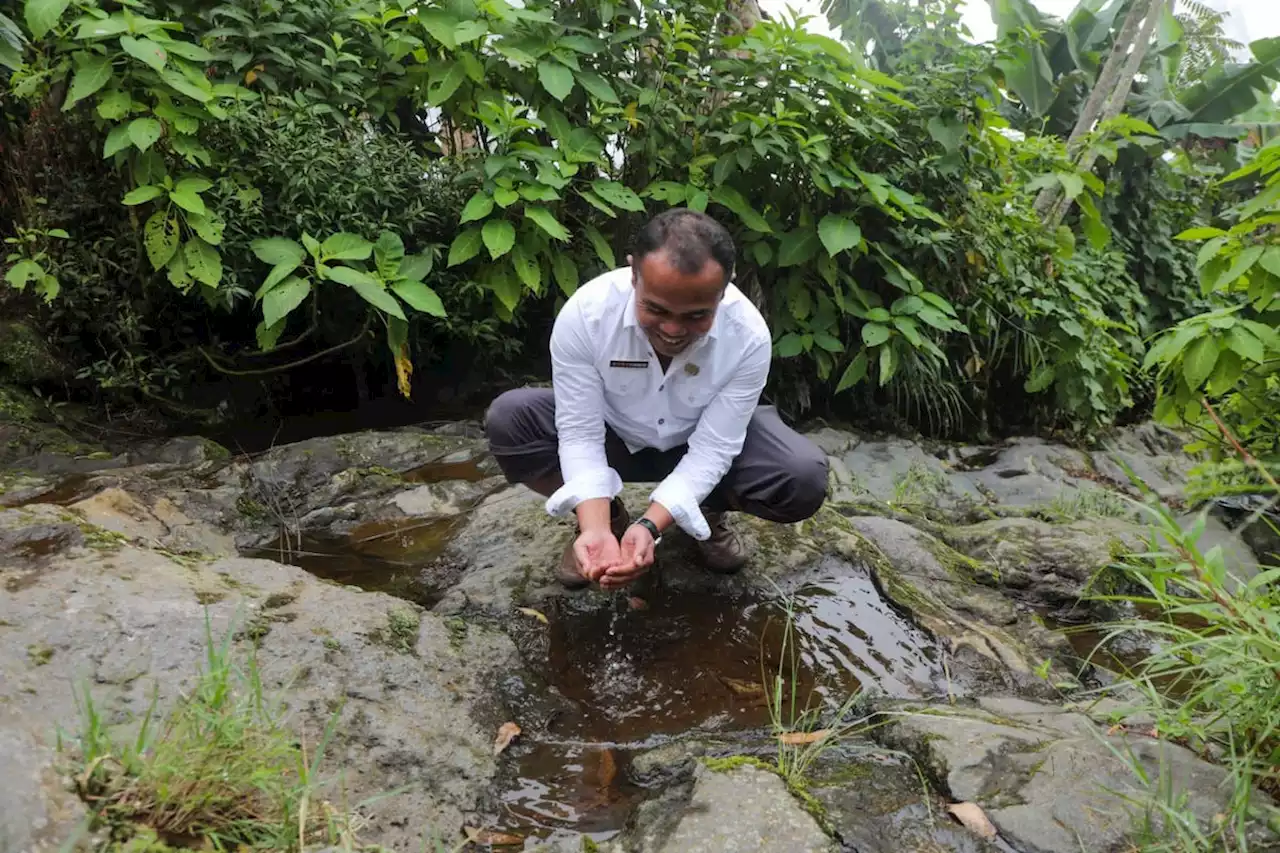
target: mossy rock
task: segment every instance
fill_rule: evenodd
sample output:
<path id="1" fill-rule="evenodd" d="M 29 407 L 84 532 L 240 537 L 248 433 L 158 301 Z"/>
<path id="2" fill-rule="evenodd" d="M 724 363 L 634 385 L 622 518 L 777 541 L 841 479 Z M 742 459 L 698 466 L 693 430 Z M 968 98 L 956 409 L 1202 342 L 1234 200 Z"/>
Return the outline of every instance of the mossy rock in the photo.
<path id="1" fill-rule="evenodd" d="M 57 381 L 65 377 L 67 370 L 55 356 L 42 336 L 25 323 L 16 321 L 0 323 L 0 376 L 14 382 L 27 384 Z"/>

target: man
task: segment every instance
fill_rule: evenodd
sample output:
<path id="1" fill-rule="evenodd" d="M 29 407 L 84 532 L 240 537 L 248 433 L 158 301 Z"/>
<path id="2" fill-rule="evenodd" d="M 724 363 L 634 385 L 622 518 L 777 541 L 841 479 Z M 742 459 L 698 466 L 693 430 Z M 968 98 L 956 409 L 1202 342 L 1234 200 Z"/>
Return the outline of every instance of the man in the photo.
<path id="1" fill-rule="evenodd" d="M 491 450 L 509 482 L 524 484 L 545 497 L 551 515 L 577 514 L 578 534 L 564 552 L 557 577 L 571 589 L 597 582 L 606 590 L 621 587 L 641 576 L 653 562 L 656 543 L 673 523 L 696 539 L 702 560 L 710 571 L 732 574 L 746 562 L 742 543 L 726 525 L 724 512 L 733 508 L 780 524 L 801 521 L 817 512 L 826 497 L 827 459 L 817 447 L 782 423 L 774 407 L 758 407 L 771 359 L 771 335 L 760 313 L 732 283 L 735 249 L 729 233 L 707 214 L 675 208 L 652 219 L 639 234 L 628 267 L 604 274 L 584 285 L 566 302 L 555 323 L 550 343 L 553 389 L 515 389 L 496 398 L 485 423 Z M 659 482 L 642 517 L 633 524 L 618 498 L 623 482 Z"/>

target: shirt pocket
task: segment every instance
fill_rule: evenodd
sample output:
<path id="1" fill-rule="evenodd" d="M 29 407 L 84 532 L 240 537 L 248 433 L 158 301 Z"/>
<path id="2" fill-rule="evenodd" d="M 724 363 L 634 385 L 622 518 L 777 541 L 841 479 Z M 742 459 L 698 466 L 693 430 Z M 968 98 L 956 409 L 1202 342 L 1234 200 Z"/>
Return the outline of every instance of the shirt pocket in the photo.
<path id="1" fill-rule="evenodd" d="M 612 396 L 622 398 L 633 398 L 644 394 L 647 389 L 648 369 L 612 367 L 606 363 L 602 369 L 603 382 L 606 394 Z"/>
<path id="2" fill-rule="evenodd" d="M 708 382 L 695 377 L 683 376 L 673 382 L 669 400 L 672 413 L 676 416 L 685 420 L 695 421 L 700 418 L 703 411 L 714 398 L 718 390 Z"/>

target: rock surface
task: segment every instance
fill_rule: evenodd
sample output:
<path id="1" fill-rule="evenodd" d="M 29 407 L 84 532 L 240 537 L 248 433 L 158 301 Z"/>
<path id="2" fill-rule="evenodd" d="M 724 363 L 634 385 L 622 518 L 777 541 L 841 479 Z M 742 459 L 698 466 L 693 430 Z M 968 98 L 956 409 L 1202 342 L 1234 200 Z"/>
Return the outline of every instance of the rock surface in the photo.
<path id="1" fill-rule="evenodd" d="M 1086 452 L 1028 439 L 972 448 L 864 437 L 826 427 L 812 434 L 832 461 L 831 500 L 817 517 L 796 526 L 734 518 L 752 557 L 740 575 L 726 579 L 698 570 L 687 536 L 668 535 L 654 570 L 625 595 L 563 592 L 552 574 L 572 525 L 546 516 L 541 497 L 504 483 L 472 424 L 319 438 L 240 458 L 201 438 L 155 441 L 114 452 L 67 452 L 54 441 L 23 444 L 29 452 L 0 479 L 0 642 L 0 762 L 24 782 L 0 790 L 0 850 L 52 850 L 84 816 L 83 804 L 67 791 L 55 734 L 77 728 L 75 690 L 87 685 L 111 725 L 126 726 L 145 711 L 155 688 L 162 709 L 175 702 L 203 659 L 206 612 L 215 638 L 231 632 L 241 650 L 255 649 L 269 687 L 287 705 L 290 724 L 312 744 L 337 708 L 340 735 L 329 753 L 348 801 L 406 788 L 369 808 L 362 840 L 413 851 L 430 832 L 452 844 L 507 814 L 503 784 L 534 790 L 550 780 L 520 762 L 566 745 L 609 756 L 606 787 L 649 797 L 606 849 L 641 852 L 709 850 L 994 853 L 1103 852 L 1122 845 L 1133 823 L 1106 788 L 1134 790 L 1134 777 L 1107 745 L 1127 748 L 1149 770 L 1164 760 L 1199 815 L 1209 818 L 1221 805 L 1222 771 L 1177 746 L 1113 734 L 1060 698 L 1082 673 L 1071 645 L 1040 614 L 1090 611 L 1081 599 L 1095 573 L 1141 539 L 1122 464 L 1167 498 L 1177 498 L 1188 467 L 1173 437 L 1151 426 L 1120 431 L 1103 450 Z M 709 603 L 743 625 L 790 595 L 805 663 L 825 676 L 855 671 L 865 700 L 892 724 L 824 751 L 806 779 L 809 812 L 778 775 L 748 765 L 714 773 L 695 758 L 777 757 L 764 712 L 758 658 L 713 691 L 661 679 L 676 672 L 704 640 L 686 630 L 638 643 L 635 638 L 686 617 L 644 608 L 683 599 Z M 675 736 L 647 716 L 646 691 L 686 691 L 709 705 Z M 1000 830 L 999 843 L 985 842 L 946 816 L 952 801 L 977 802 Z M 602 711 L 632 735 L 556 735 L 558 720 Z M 548 812 L 519 830 L 556 828 L 549 850 L 581 850 L 572 822 Z M 519 723 L 529 744 L 494 757 L 493 734 L 508 719 Z M 1250 561 L 1238 533 L 1219 523 L 1211 534 L 1242 568 Z M 589 697 L 567 689 L 563 669 L 570 664 L 596 668 Z M 633 510 L 643 506 L 649 488 L 632 484 L 623 495 Z M 611 697 L 641 704 L 616 709 L 600 706 Z M 393 591 L 423 606 L 349 585 Z M 734 729 L 734 713 L 764 728 Z M 756 638 L 746 638 L 752 656 L 768 654 Z M 566 655 L 565 641 L 594 654 Z"/>

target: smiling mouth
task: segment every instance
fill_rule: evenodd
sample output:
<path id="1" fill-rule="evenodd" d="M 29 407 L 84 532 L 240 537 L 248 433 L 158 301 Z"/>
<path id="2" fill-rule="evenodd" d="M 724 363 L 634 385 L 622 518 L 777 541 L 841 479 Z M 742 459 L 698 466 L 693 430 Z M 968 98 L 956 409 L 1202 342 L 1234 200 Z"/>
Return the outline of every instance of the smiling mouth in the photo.
<path id="1" fill-rule="evenodd" d="M 687 344 L 688 338 L 671 339 L 659 333 L 655 333 L 655 339 L 661 344 L 667 347 L 676 348 L 680 348 Z"/>

